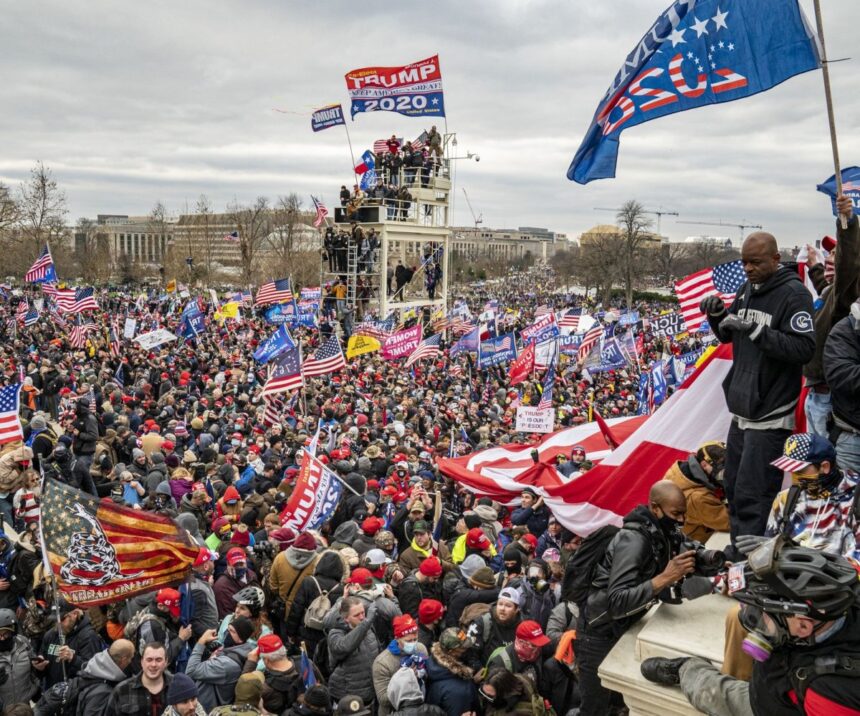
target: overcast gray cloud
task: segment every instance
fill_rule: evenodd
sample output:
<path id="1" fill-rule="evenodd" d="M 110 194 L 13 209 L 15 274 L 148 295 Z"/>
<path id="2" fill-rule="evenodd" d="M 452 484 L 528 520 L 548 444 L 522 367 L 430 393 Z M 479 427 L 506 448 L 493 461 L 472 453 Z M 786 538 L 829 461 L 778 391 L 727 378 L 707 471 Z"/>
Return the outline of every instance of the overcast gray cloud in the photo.
<path id="1" fill-rule="evenodd" d="M 90 0 L 86 3 L 4 3 L 0 181 L 17 185 L 38 158 L 51 167 L 68 196 L 71 219 L 103 213 L 145 214 L 160 199 L 176 214 L 205 192 L 220 209 L 232 200 L 251 201 L 256 195 L 320 194 L 333 205 L 339 186 L 350 178 L 350 156 L 342 128 L 312 134 L 307 116 L 312 108 L 339 101 L 348 107 L 343 74 L 360 66 L 404 64 L 437 53 L 441 60 L 449 129 L 458 133 L 460 150 L 478 152 L 481 163 L 459 161 L 457 178 L 488 226 L 541 225 L 574 235 L 613 216 L 592 210 L 636 198 L 650 207 L 677 210 L 682 220 L 743 220 L 764 225 L 789 247 L 832 232 L 828 201 L 814 186 L 833 173 L 820 72 L 807 73 L 752 99 L 678 114 L 630 129 L 622 135 L 617 178 L 581 186 L 568 181 L 564 174 L 601 96 L 628 52 L 665 8 L 668 0 L 627 0 L 623 3 L 526 0 L 416 3 L 276 0 L 153 2 L 142 3 Z M 832 66 L 843 165 L 860 164 L 860 97 L 855 80 L 858 59 Z M 393 133 L 413 137 L 431 123 L 382 112 L 358 116 L 349 128 L 357 154 L 378 138 Z M 860 17 L 860 2 L 823 3 L 830 57 L 851 56 Z M 737 229 L 676 224 L 673 217 L 663 217 L 663 232 L 673 239 L 706 232 L 738 238 Z M 461 192 L 456 200 L 455 222 L 472 223 Z M 801 1 L 811 19 L 811 1 Z"/>

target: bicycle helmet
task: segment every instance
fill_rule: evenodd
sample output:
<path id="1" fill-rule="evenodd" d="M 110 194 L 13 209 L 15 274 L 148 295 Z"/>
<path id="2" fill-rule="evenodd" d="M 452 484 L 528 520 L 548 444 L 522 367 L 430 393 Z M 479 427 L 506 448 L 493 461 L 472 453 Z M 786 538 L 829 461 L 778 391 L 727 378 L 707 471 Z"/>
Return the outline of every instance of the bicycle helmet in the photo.
<path id="1" fill-rule="evenodd" d="M 0 629 L 15 629 L 17 626 L 17 619 L 14 611 L 9 609 L 3 608 L 5 609 L 0 609 Z"/>
<path id="2" fill-rule="evenodd" d="M 768 549 L 769 542 L 751 553 L 745 571 L 746 586 L 732 595 L 738 600 L 772 614 L 799 614 L 826 621 L 838 619 L 857 603 L 860 595 L 860 584 L 857 571 L 845 558 L 789 543 L 778 548 L 774 553 L 769 565 L 756 564 L 756 552 Z"/>
<path id="3" fill-rule="evenodd" d="M 253 586 L 248 586 L 233 595 L 233 600 L 237 603 L 248 607 L 252 612 L 256 614 L 260 612 L 264 606 L 265 600 L 264 592 L 261 588 Z"/>

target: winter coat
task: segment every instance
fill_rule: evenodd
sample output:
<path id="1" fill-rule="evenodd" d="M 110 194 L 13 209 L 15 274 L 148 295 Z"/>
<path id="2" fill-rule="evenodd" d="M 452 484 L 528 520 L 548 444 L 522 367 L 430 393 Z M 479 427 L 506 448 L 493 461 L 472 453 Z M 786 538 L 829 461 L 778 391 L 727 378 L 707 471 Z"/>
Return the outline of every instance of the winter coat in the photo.
<path id="1" fill-rule="evenodd" d="M 430 651 L 430 657 L 427 662 L 427 690 L 425 703 L 443 708 L 448 716 L 461 716 L 464 712 L 477 711 L 478 701 L 477 687 L 473 681 L 474 670 L 457 660 L 438 643 L 434 643 Z"/>
<path id="2" fill-rule="evenodd" d="M 621 530 L 614 536 L 597 567 L 585 608 L 585 619 L 588 632 L 607 637 L 618 637 L 643 616 L 658 595 L 654 594 L 651 583 L 652 578 L 664 570 L 671 556 L 671 545 L 647 506 L 640 505 L 625 516 Z"/>
<path id="3" fill-rule="evenodd" d="M 409 547 L 400 554 L 398 561 L 406 570 L 412 571 L 419 568 L 421 562 L 427 557 L 431 555 L 432 550 L 422 550 L 415 542 L 413 537 Z M 443 572 L 450 572 L 456 569 L 447 545 L 441 540 L 437 546 L 437 556 L 442 564 Z"/>
<path id="4" fill-rule="evenodd" d="M 823 357 L 826 340 L 834 325 L 848 315 L 851 305 L 860 295 L 860 222 L 855 214 L 849 222 L 846 229 L 842 228 L 841 221 L 837 220 L 837 242 L 834 261 L 834 275 L 832 285 L 820 292 L 823 303 L 814 315 L 816 344 L 814 356 L 803 368 L 803 374 L 808 381 L 814 383 L 825 381 Z M 824 267 L 820 264 L 809 271 L 810 278 L 814 280 L 817 272 L 824 273 Z"/>
<path id="5" fill-rule="evenodd" d="M 236 684 L 241 674 L 247 656 L 254 647 L 252 643 L 246 642 L 242 644 L 226 648 L 219 654 L 203 661 L 204 645 L 195 644 L 188 661 L 185 672 L 199 687 L 199 701 L 208 713 L 217 706 L 232 703 Z"/>
<path id="6" fill-rule="evenodd" d="M 392 677 L 389 685 L 388 696 L 391 702 L 397 708 L 390 714 L 400 716 L 445 716 L 445 712 L 439 707 L 425 703 L 424 696 L 416 678 L 411 669 L 404 668 L 397 671 Z"/>
<path id="7" fill-rule="evenodd" d="M 392 676 L 400 669 L 400 662 L 404 655 L 395 639 L 377 656 L 373 663 L 372 669 L 373 685 L 377 700 L 378 716 L 388 716 L 394 709 L 388 698 L 387 690 Z M 428 654 L 425 646 L 419 643 L 415 649 L 415 653 L 426 658 Z"/>
<path id="8" fill-rule="evenodd" d="M 74 421 L 74 428 L 79 431 L 73 441 L 73 453 L 78 456 L 94 454 L 99 436 L 98 422 L 94 414 L 88 412 L 84 414 L 78 414 Z"/>
<path id="9" fill-rule="evenodd" d="M 688 460 L 674 463 L 663 478 L 676 484 L 684 494 L 687 507 L 686 517 L 683 532 L 692 539 L 704 543 L 716 531 L 729 532 L 729 518 L 727 506 L 708 485 L 702 483 L 702 478 L 708 479 L 695 457 L 691 456 Z"/>
<path id="10" fill-rule="evenodd" d="M 430 582 L 420 582 L 414 572 L 401 582 L 398 592 L 398 600 L 403 613 L 410 613 L 416 620 L 418 617 L 418 608 L 422 599 L 434 599 L 441 602 L 442 596 L 442 586 L 440 581 Z"/>
<path id="11" fill-rule="evenodd" d="M 340 556 L 334 551 L 322 552 L 315 564 L 313 575 L 315 580 L 308 577 L 303 579 L 297 591 L 286 620 L 286 633 L 293 635 L 298 634 L 300 639 L 316 643 L 324 636 L 321 631 L 308 629 L 303 623 L 305 613 L 311 602 L 319 596 L 320 592 L 317 586 L 324 591 L 329 592 L 340 583 L 344 572 L 343 562 Z"/>
<path id="12" fill-rule="evenodd" d="M 65 662 L 65 678 L 75 677 L 92 656 L 103 650 L 104 646 L 101 639 L 92 627 L 88 616 L 84 615 L 69 634 L 65 635 L 65 644 L 75 652 L 73 660 Z M 59 642 L 56 626 L 44 633 L 40 652 L 49 661 L 49 665 L 43 673 L 48 686 L 64 680 L 63 663 L 49 652 L 58 648 Z"/>
<path id="13" fill-rule="evenodd" d="M 546 636 L 556 644 L 564 632 L 575 629 L 579 613 L 579 607 L 573 602 L 561 601 L 553 609 L 550 615 L 545 632 Z"/>
<path id="14" fill-rule="evenodd" d="M 234 611 L 236 606 L 233 596 L 241 590 L 249 586 L 260 586 L 255 574 L 248 568 L 246 581 L 240 581 L 226 572 L 219 577 L 215 582 L 213 587 L 219 620 L 223 618 Z"/>
<path id="15" fill-rule="evenodd" d="M 824 371 L 831 390 L 833 417 L 837 426 L 854 431 L 860 431 L 860 311 L 852 306 L 852 314 L 840 321 L 835 325 L 826 341 L 824 353 Z M 853 315 L 854 311 L 858 311 L 858 318 Z"/>
<path id="16" fill-rule="evenodd" d="M 271 671 L 267 669 L 263 670 L 264 680 L 262 695 L 263 705 L 268 712 L 275 714 L 281 714 L 294 703 L 305 690 L 300 671 L 296 668 L 295 662 L 291 662 L 291 666 L 285 671 Z M 256 671 L 259 663 L 247 659 L 243 668 L 243 673 L 250 673 Z"/>
<path id="17" fill-rule="evenodd" d="M 22 475 L 23 473 L 20 462 L 33 459 L 33 452 L 31 448 L 23 446 L 19 446 L 3 454 L 0 458 L 0 493 L 9 493 L 10 495 L 22 487 L 24 483 Z"/>
<path id="18" fill-rule="evenodd" d="M 181 478 L 179 479 L 173 479 L 169 480 L 169 484 L 172 496 L 176 503 L 176 504 L 180 504 L 183 497 L 191 492 L 193 488 L 193 484 L 192 481 Z"/>
<path id="19" fill-rule="evenodd" d="M 152 701 L 150 692 L 141 683 L 142 672 L 130 678 L 123 681 L 113 690 L 104 716 L 152 716 Z M 166 671 L 163 673 L 165 697 L 173 678 L 172 674 Z"/>
<path id="20" fill-rule="evenodd" d="M 342 618 L 336 605 L 324 619 L 324 629 L 327 635 L 329 665 L 333 669 L 328 684 L 330 696 L 335 701 L 349 694 L 359 695 L 367 704 L 372 702 L 375 696 L 372 671 L 372 665 L 380 649 L 372 627 L 374 620 L 376 608 L 372 605 L 367 612 L 365 620 L 352 630 Z"/>
<path id="21" fill-rule="evenodd" d="M 268 586 L 271 592 L 281 598 L 285 603 L 283 619 L 287 619 L 296 596 L 302 583 L 306 577 L 314 573 L 318 554 L 314 551 L 298 549 L 291 545 L 284 551 L 278 553 L 272 563 L 268 578 Z"/>
<path id="22" fill-rule="evenodd" d="M 113 689 L 128 677 L 117 665 L 106 650 L 98 653 L 89 660 L 79 675 L 79 687 L 76 716 L 100 716 L 106 711 Z"/>
<path id="23" fill-rule="evenodd" d="M 729 411 L 737 417 L 754 422 L 772 421 L 790 415 L 796 407 L 800 391 L 802 366 L 814 356 L 815 346 L 812 317 L 813 309 L 811 296 L 795 271 L 782 267 L 755 289 L 748 281 L 741 286 L 728 312 L 708 318 L 717 339 L 733 345 L 733 364 L 722 384 Z M 748 335 L 721 329 L 722 320 L 730 313 L 755 323 L 757 327 Z"/>
<path id="24" fill-rule="evenodd" d="M 200 506 L 195 506 L 191 500 L 191 493 L 184 495 L 179 504 L 179 509 L 181 513 L 187 513 L 193 516 L 197 522 L 199 533 L 204 534 L 208 532 L 210 523 L 207 514 L 205 504 Z"/>
<path id="25" fill-rule="evenodd" d="M 521 507 L 514 510 L 511 514 L 511 525 L 525 525 L 531 534 L 538 537 L 546 531 L 550 515 L 550 510 L 543 504 L 536 510 L 532 507 Z"/>
<path id="26" fill-rule="evenodd" d="M 219 623 L 217 606 L 213 588 L 209 582 L 194 575 L 189 583 L 190 587 L 193 605 L 193 617 L 191 622 L 192 630 L 192 638 L 195 642 L 207 629 L 217 629 Z"/>
<path id="27" fill-rule="evenodd" d="M 466 587 L 457 591 L 447 603 L 448 605 L 445 617 L 445 628 L 450 627 L 457 626 L 463 612 L 469 605 L 478 603 L 489 604 L 493 604 L 498 598 L 500 590 L 499 586 L 491 589 L 475 589 L 471 585 L 467 585 Z"/>
<path id="28" fill-rule="evenodd" d="M 7 705 L 19 702 L 27 703 L 35 695 L 39 688 L 38 680 L 34 676 L 31 666 L 31 661 L 35 656 L 28 639 L 24 635 L 17 634 L 13 636 L 14 642 L 11 651 L 0 652 L 0 672 L 9 675 L 0 686 L 0 703 Z"/>

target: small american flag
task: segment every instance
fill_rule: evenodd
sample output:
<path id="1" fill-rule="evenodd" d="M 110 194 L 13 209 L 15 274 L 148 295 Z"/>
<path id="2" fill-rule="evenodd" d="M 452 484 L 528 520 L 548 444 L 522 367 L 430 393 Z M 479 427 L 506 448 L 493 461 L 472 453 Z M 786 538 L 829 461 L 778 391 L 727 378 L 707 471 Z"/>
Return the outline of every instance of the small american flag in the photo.
<path id="1" fill-rule="evenodd" d="M 537 307 L 534 313 L 534 317 L 537 318 L 548 313 L 552 312 L 552 308 L 546 304 Z"/>
<path id="2" fill-rule="evenodd" d="M 119 328 L 118 321 L 115 317 L 111 322 L 109 330 L 109 348 L 110 354 L 116 357 L 120 355 L 122 347 L 122 344 L 120 336 L 121 334 Z"/>
<path id="3" fill-rule="evenodd" d="M 82 323 L 79 321 L 71 328 L 69 336 L 70 343 L 74 348 L 81 349 L 85 348 L 88 334 L 96 329 L 96 325 L 92 322 Z"/>
<path id="4" fill-rule="evenodd" d="M 322 202 L 314 196 L 312 194 L 311 198 L 315 208 L 316 216 L 313 223 L 314 227 L 319 228 L 325 221 L 328 214 L 328 210 Z"/>
<path id="5" fill-rule="evenodd" d="M 303 379 L 301 367 L 301 359 L 298 348 L 286 351 L 278 356 L 269 363 L 270 368 L 268 377 L 261 393 L 262 397 L 267 398 L 285 392 L 303 387 Z"/>
<path id="6" fill-rule="evenodd" d="M 411 141 L 410 144 L 412 148 L 412 151 L 418 151 L 422 150 L 425 146 L 428 138 L 428 134 L 425 130 L 419 137 Z"/>
<path id="7" fill-rule="evenodd" d="M 92 287 L 73 289 L 58 289 L 55 298 L 59 310 L 74 313 L 79 313 L 85 310 L 97 310 L 99 307 L 94 296 L 94 290 Z"/>
<path id="8" fill-rule="evenodd" d="M 33 307 L 28 312 L 24 317 L 23 321 L 25 326 L 29 326 L 33 325 L 39 321 L 40 314 L 37 308 Z"/>
<path id="9" fill-rule="evenodd" d="M 565 312 L 559 317 L 558 324 L 560 328 L 570 328 L 574 334 L 578 331 L 580 321 L 582 317 L 582 308 L 571 308 Z"/>
<path id="10" fill-rule="evenodd" d="M 580 362 L 585 360 L 595 346 L 601 339 L 604 333 L 602 326 L 597 324 L 586 332 L 580 345 L 577 355 L 577 357 Z"/>
<path id="11" fill-rule="evenodd" d="M 404 364 L 404 368 L 408 368 L 420 359 L 437 356 L 440 352 L 439 347 L 441 338 L 441 334 L 436 334 L 423 340 L 410 355 Z"/>
<path id="12" fill-rule="evenodd" d="M 458 377 L 463 375 L 463 367 L 460 363 L 455 363 L 449 367 L 448 372 L 450 376 L 454 377 Z"/>
<path id="13" fill-rule="evenodd" d="M 279 397 L 275 396 L 264 401 L 263 420 L 264 425 L 268 427 L 280 422 L 280 419 L 285 407 L 284 402 Z"/>
<path id="14" fill-rule="evenodd" d="M 19 440 L 23 440 L 23 433 L 19 417 L 19 399 L 21 384 L 19 383 L 0 389 L 0 445 Z"/>
<path id="15" fill-rule="evenodd" d="M 708 318 L 699 311 L 699 302 L 708 295 L 715 294 L 729 306 L 734 299 L 737 291 L 746 282 L 746 276 L 743 270 L 743 263 L 739 260 L 718 265 L 695 273 L 675 284 L 675 289 L 686 326 L 689 331 L 695 331 Z"/>
<path id="16" fill-rule="evenodd" d="M 390 138 L 381 139 L 374 141 L 373 146 L 373 154 L 383 154 L 389 151 L 388 143 Z M 403 138 L 397 138 L 398 144 L 402 146 L 403 142 Z"/>
<path id="17" fill-rule="evenodd" d="M 537 405 L 537 409 L 551 409 L 552 407 L 554 380 L 555 382 L 555 372 L 554 368 L 550 367 L 546 374 L 543 385 L 543 391 L 540 399 Z"/>
<path id="18" fill-rule="evenodd" d="M 302 372 L 305 378 L 323 375 L 333 372 L 342 368 L 346 365 L 339 341 L 336 336 L 330 336 L 314 354 L 303 363 Z"/>
<path id="19" fill-rule="evenodd" d="M 16 311 L 16 320 L 23 321 L 29 311 L 29 305 L 26 299 L 24 299 L 18 303 Z"/>
<path id="20" fill-rule="evenodd" d="M 56 280 L 56 276 L 53 262 L 49 247 L 47 244 L 38 258 L 25 275 L 25 282 L 30 283 L 42 282 L 50 280 Z"/>
<path id="21" fill-rule="evenodd" d="M 235 230 L 231 232 L 224 235 L 223 240 L 230 242 L 239 242 L 240 240 L 239 232 Z"/>
<path id="22" fill-rule="evenodd" d="M 68 327 L 68 323 L 59 313 L 55 308 L 50 308 L 49 312 L 53 321 L 57 324 L 58 327 L 64 330 Z"/>
<path id="23" fill-rule="evenodd" d="M 264 283 L 258 290 L 255 301 L 256 306 L 262 305 L 291 302 L 295 299 L 290 286 L 290 279 L 280 279 Z"/>

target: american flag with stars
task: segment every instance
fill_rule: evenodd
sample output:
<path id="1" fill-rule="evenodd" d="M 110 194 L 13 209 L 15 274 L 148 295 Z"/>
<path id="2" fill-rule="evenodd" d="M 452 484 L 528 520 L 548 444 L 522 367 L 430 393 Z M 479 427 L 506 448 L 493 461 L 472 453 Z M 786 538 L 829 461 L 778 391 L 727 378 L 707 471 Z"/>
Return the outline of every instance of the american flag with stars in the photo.
<path id="1" fill-rule="evenodd" d="M 586 332 L 580 345 L 577 355 L 578 362 L 584 361 L 589 355 L 594 347 L 597 345 L 604 335 L 604 331 L 601 325 L 597 324 Z"/>
<path id="2" fill-rule="evenodd" d="M 38 283 L 57 279 L 49 246 L 47 244 L 40 255 L 25 275 L 25 282 L 30 283 Z"/>
<path id="3" fill-rule="evenodd" d="M 23 433 L 19 417 L 19 401 L 21 384 L 17 383 L 0 389 L 0 445 L 19 440 L 23 440 Z"/>
<path id="4" fill-rule="evenodd" d="M 437 356 L 440 352 L 439 347 L 441 338 L 441 334 L 436 334 L 423 340 L 410 355 L 404 364 L 404 368 L 408 368 L 420 359 Z"/>
<path id="5" fill-rule="evenodd" d="M 555 369 L 551 366 L 547 371 L 544 381 L 542 394 L 537 406 L 538 409 L 543 410 L 552 408 L 553 395 L 553 390 L 555 379 Z"/>
<path id="6" fill-rule="evenodd" d="M 298 347 L 291 350 L 285 351 L 272 360 L 269 364 L 269 373 L 261 394 L 264 399 L 275 395 L 303 387 L 303 381 L 300 352 Z"/>
<path id="7" fill-rule="evenodd" d="M 559 316 L 558 322 L 559 328 L 570 328 L 573 333 L 577 332 L 582 315 L 582 308 L 572 308 L 569 309 Z"/>
<path id="8" fill-rule="evenodd" d="M 346 365 L 339 340 L 336 336 L 330 336 L 313 355 L 313 356 L 307 359 L 302 367 L 302 372 L 305 378 L 323 375 L 333 372 L 342 368 Z"/>
<path id="9" fill-rule="evenodd" d="M 85 310 L 97 310 L 99 307 L 95 299 L 94 290 L 91 286 L 86 288 L 70 289 L 57 289 L 56 294 L 54 298 L 57 304 L 58 310 L 68 312 L 79 313 Z"/>
<path id="10" fill-rule="evenodd" d="M 259 287 L 255 300 L 255 306 L 292 302 L 294 298 L 289 279 L 287 278 L 268 282 Z"/>
<path id="11" fill-rule="evenodd" d="M 709 295 L 715 294 L 724 301 L 728 307 L 734 299 L 737 292 L 747 280 L 741 260 L 736 260 L 699 271 L 683 279 L 675 284 L 675 291 L 679 301 L 682 314 L 688 331 L 696 331 L 707 318 L 699 309 L 699 305 L 702 299 Z"/>
<path id="12" fill-rule="evenodd" d="M 319 228 L 324 223 L 329 212 L 321 200 L 312 195 L 311 198 L 315 208 L 316 216 L 313 223 L 314 227 Z"/>
<path id="13" fill-rule="evenodd" d="M 86 345 L 87 337 L 91 332 L 96 330 L 96 325 L 94 322 L 90 321 L 83 323 L 79 320 L 71 329 L 69 335 L 69 339 L 72 346 L 77 349 L 83 349 Z"/>

